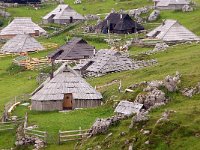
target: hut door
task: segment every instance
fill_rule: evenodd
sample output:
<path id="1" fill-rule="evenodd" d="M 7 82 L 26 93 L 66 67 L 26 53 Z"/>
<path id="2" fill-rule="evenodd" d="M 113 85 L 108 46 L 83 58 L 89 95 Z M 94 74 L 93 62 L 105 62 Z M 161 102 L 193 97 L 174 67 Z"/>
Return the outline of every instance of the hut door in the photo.
<path id="1" fill-rule="evenodd" d="M 64 98 L 63 107 L 64 110 L 68 109 L 72 109 L 73 103 L 72 105 L 73 98 L 72 93 L 66 93 L 68 94 L 64 94 Z"/>
<path id="2" fill-rule="evenodd" d="M 70 23 L 73 23 L 73 17 L 70 17 Z"/>

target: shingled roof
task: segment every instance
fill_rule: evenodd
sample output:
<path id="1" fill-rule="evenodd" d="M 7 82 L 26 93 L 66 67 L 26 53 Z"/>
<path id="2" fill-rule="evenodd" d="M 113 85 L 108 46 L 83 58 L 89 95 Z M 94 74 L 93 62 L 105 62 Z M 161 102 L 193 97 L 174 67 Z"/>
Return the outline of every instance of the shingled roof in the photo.
<path id="1" fill-rule="evenodd" d="M 35 39 L 29 35 L 21 34 L 19 35 L 17 35 L 8 41 L 6 43 L 1 49 L 1 52 L 6 53 L 13 53 L 30 52 L 44 50 L 44 47 Z"/>
<path id="2" fill-rule="evenodd" d="M 88 73 L 92 73 L 100 75 L 103 74 L 101 75 L 111 72 L 115 72 L 123 70 L 128 70 L 133 68 L 133 64 L 132 60 L 126 57 L 127 56 L 120 55 L 122 54 L 116 51 L 110 50 L 99 50 L 92 59 L 85 60 L 85 61 L 78 65 L 73 68 L 76 70 L 81 70 L 85 69 L 84 72 Z"/>
<path id="3" fill-rule="evenodd" d="M 144 105 L 139 103 L 133 102 L 135 103 L 127 101 L 123 100 L 124 101 L 120 101 L 120 102 L 115 109 L 114 113 L 115 112 L 119 114 L 122 114 L 128 116 L 129 116 L 135 113 L 139 113 L 143 106 Z"/>
<path id="4" fill-rule="evenodd" d="M 96 28 L 101 30 L 103 33 L 103 29 L 104 30 L 109 28 L 111 32 L 116 33 L 134 33 L 136 31 L 144 30 L 144 27 L 131 19 L 131 17 L 127 14 L 112 13 L 108 15 L 105 19 L 106 20 L 104 20 L 97 25 Z M 109 22 L 110 26 L 108 24 Z"/>
<path id="5" fill-rule="evenodd" d="M 51 19 L 70 19 L 70 17 L 73 17 L 73 19 L 78 20 L 82 20 L 85 18 L 80 14 L 78 13 L 74 10 L 68 5 L 64 4 L 61 4 L 57 6 L 53 11 L 49 13 L 45 16 L 44 15 L 43 19 L 47 19 L 53 15 L 53 18 Z"/>
<path id="6" fill-rule="evenodd" d="M 68 42 L 64 45 L 59 48 L 54 52 L 48 55 L 48 57 L 53 59 L 60 60 L 72 60 L 85 59 L 93 56 L 94 54 L 94 47 L 89 45 L 86 41 L 81 38 L 74 37 L 76 38 L 73 38 Z"/>
<path id="7" fill-rule="evenodd" d="M 29 99 L 33 100 L 44 101 L 48 101 L 63 100 L 65 92 L 66 93 L 72 93 L 73 95 L 73 99 L 76 100 L 98 100 L 102 99 L 102 95 L 98 92 L 72 69 L 66 66 L 66 63 L 65 63 L 58 69 L 56 73 L 54 73 L 54 77 L 51 79 L 46 79 L 48 80 L 44 82 L 41 87 L 36 90 L 33 94 L 33 96 Z"/>
<path id="8" fill-rule="evenodd" d="M 39 34 L 46 34 L 46 31 L 39 26 L 33 22 L 32 22 L 31 18 L 23 17 L 17 17 L 19 18 L 14 18 L 14 20 L 7 26 L 1 30 L 0 35 L 0 36 L 4 36 L 8 35 L 8 36 L 12 35 L 15 36 L 13 35 L 24 34 L 35 34 L 37 30 L 38 32 L 39 30 Z"/>
<path id="9" fill-rule="evenodd" d="M 179 23 L 175 20 L 167 19 L 159 26 L 152 31 L 147 34 L 147 38 L 148 37 L 154 38 L 162 40 L 166 42 L 186 41 L 196 41 L 200 40 L 198 36 L 197 36 L 186 28 Z"/>

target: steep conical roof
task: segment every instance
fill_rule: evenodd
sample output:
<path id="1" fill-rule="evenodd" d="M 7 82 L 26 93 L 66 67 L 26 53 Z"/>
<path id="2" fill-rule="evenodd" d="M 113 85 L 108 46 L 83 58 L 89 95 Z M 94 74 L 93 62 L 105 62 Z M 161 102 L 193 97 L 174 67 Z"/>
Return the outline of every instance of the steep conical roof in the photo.
<path id="1" fill-rule="evenodd" d="M 36 90 L 31 98 L 31 100 L 45 101 L 58 100 L 63 100 L 65 92 L 66 93 L 72 93 L 73 97 L 73 99 L 78 100 L 100 100 L 102 99 L 102 95 L 98 92 L 88 83 L 78 74 L 73 70 L 71 68 L 67 67 L 65 63 L 54 73 L 54 77 L 51 79 L 46 79 L 48 80 L 44 82 L 41 88 L 38 88 L 38 90 Z"/>
<path id="2" fill-rule="evenodd" d="M 13 53 L 30 52 L 44 50 L 44 47 L 35 39 L 29 35 L 25 34 L 19 34 L 21 35 L 17 35 L 8 41 L 1 49 L 2 52 L 5 53 Z"/>
<path id="3" fill-rule="evenodd" d="M 195 41 L 200 40 L 198 36 L 197 36 L 189 30 L 180 24 L 175 20 L 168 19 L 165 21 L 159 26 L 152 31 L 147 34 L 148 37 L 152 37 L 158 39 L 168 42 L 177 41 Z"/>

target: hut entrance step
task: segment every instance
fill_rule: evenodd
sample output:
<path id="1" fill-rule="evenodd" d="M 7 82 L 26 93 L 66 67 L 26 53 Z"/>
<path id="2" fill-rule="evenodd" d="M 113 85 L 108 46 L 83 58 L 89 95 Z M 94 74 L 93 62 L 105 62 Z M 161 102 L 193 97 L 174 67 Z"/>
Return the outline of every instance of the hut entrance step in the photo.
<path id="1" fill-rule="evenodd" d="M 64 94 L 63 108 L 63 110 L 71 110 L 73 107 L 73 97 L 72 93 L 66 93 L 68 94 Z"/>

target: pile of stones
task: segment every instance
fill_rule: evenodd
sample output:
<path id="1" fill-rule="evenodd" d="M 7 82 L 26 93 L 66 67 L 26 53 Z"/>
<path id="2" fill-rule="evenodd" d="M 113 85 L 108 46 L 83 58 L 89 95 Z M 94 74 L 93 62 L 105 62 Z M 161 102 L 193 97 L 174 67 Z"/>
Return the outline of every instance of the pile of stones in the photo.
<path id="1" fill-rule="evenodd" d="M 75 0 L 74 3 L 75 4 L 81 4 L 83 2 L 80 0 Z"/>
<path id="2" fill-rule="evenodd" d="M 164 105 L 168 101 L 165 96 L 165 93 L 160 90 L 159 90 L 155 88 L 156 89 L 152 89 L 154 90 L 148 92 L 145 94 L 140 94 L 136 97 L 135 102 L 137 102 L 143 104 L 145 109 L 147 109 L 145 110 L 149 109 L 157 104 L 158 105 Z"/>
<path id="3" fill-rule="evenodd" d="M 107 132 L 109 127 L 115 124 L 116 124 L 121 120 L 125 118 L 125 116 L 121 115 L 115 115 L 117 116 L 113 116 L 105 119 L 97 119 L 92 126 L 89 131 L 89 133 L 90 137 L 94 135 L 102 133 L 106 133 Z"/>
<path id="4" fill-rule="evenodd" d="M 189 97 L 191 97 L 196 94 L 200 94 L 200 83 L 199 81 L 195 87 L 185 88 L 182 90 L 181 91 L 182 95 Z"/>
<path id="5" fill-rule="evenodd" d="M 188 5 L 184 5 L 182 8 L 182 11 L 185 12 L 190 12 L 194 10 L 192 6 Z"/>
<path id="6" fill-rule="evenodd" d="M 32 136 L 28 136 L 24 134 L 24 129 L 23 125 L 19 125 L 19 126 L 16 131 L 16 136 L 17 138 L 15 144 L 17 147 L 27 145 L 34 145 L 34 150 L 38 150 L 45 147 L 45 142 L 39 138 L 37 137 Z"/>
<path id="7" fill-rule="evenodd" d="M 156 53 L 166 51 L 169 46 L 165 43 L 157 43 L 154 48 L 155 49 L 144 52 L 140 53 L 141 54 L 151 55 Z"/>

